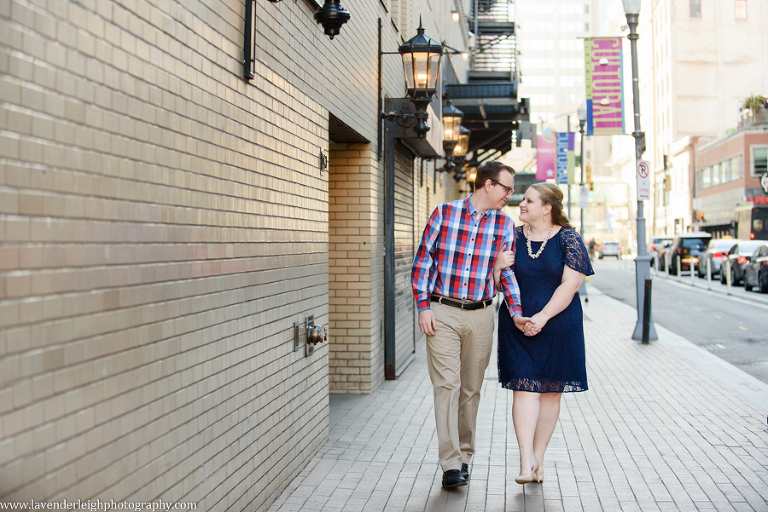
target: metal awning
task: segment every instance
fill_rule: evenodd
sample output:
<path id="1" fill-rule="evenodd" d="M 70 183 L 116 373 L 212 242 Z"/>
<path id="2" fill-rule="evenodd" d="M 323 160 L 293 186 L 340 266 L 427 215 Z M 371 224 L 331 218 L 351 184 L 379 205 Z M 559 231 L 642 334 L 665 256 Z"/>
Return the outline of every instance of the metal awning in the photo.
<path id="1" fill-rule="evenodd" d="M 512 148 L 512 132 L 520 130 L 520 122 L 529 120 L 529 104 L 527 98 L 517 100 L 517 81 L 506 82 L 484 82 L 464 84 L 446 84 L 446 92 L 452 103 L 464 113 L 462 125 L 471 130 L 468 153 L 473 153 L 476 160 L 478 155 L 490 152 L 508 153 Z"/>

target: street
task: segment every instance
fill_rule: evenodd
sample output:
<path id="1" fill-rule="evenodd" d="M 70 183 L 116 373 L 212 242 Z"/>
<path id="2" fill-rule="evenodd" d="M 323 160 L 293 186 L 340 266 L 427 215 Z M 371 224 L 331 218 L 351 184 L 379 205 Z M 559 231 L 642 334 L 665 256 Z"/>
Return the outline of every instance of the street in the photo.
<path id="1" fill-rule="evenodd" d="M 714 281 L 708 284 L 706 280 L 695 277 L 693 282 L 689 274 L 684 274 L 679 282 L 676 276 L 670 278 L 663 274 L 655 274 L 653 280 L 652 306 L 653 322 L 710 351 L 717 356 L 764 382 L 768 382 L 768 295 L 753 291 L 747 292 L 741 287 L 732 287 L 730 296 L 726 294 L 726 286 Z M 594 286 L 607 295 L 635 308 L 636 298 L 634 260 L 595 260 L 593 264 L 596 274 L 589 279 L 588 287 Z"/>

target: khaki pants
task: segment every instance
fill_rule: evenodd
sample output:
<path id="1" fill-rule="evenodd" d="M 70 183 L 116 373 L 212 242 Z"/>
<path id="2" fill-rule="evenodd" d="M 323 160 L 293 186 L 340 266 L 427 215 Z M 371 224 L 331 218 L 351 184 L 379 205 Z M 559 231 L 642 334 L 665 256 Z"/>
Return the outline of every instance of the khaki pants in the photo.
<path id="1" fill-rule="evenodd" d="M 468 311 L 432 302 L 431 306 L 437 327 L 436 336 L 427 336 L 427 361 L 430 378 L 433 385 L 435 418 L 439 445 L 439 455 L 443 471 L 461 468 L 461 463 L 468 463 L 475 451 L 476 421 L 481 389 L 492 348 L 494 325 L 494 307 Z"/>

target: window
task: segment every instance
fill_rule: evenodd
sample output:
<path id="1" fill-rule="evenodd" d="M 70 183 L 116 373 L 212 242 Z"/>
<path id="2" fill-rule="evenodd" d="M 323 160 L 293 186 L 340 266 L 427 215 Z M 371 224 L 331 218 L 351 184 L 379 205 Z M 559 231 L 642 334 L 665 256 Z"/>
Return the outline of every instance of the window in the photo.
<path id="1" fill-rule="evenodd" d="M 690 10 L 690 18 L 701 18 L 701 0 L 689 0 Z"/>
<path id="2" fill-rule="evenodd" d="M 746 0 L 735 0 L 735 19 L 747 19 L 747 9 Z"/>
<path id="3" fill-rule="evenodd" d="M 756 147 L 752 146 L 752 166 L 751 175 L 754 177 L 761 177 L 764 173 L 768 172 L 768 146 Z"/>

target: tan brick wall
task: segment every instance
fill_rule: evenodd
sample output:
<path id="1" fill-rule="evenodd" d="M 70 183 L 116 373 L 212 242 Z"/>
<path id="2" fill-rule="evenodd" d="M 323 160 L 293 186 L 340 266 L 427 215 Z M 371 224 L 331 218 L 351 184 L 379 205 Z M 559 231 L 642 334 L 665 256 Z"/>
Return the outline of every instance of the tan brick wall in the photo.
<path id="1" fill-rule="evenodd" d="M 258 77 L 249 84 L 241 79 L 242 3 L 188 1 L 155 7 L 153 2 L 13 1 L 0 4 L 0 477 L 0 500 L 92 499 L 194 501 L 200 510 L 261 510 L 326 440 L 328 425 L 328 347 L 324 343 L 310 359 L 293 350 L 293 322 L 313 313 L 320 323 L 328 323 L 328 177 L 317 169 L 319 148 L 327 148 L 328 113 L 308 86 L 298 86 L 285 70 L 258 60 Z"/>
<path id="2" fill-rule="evenodd" d="M 331 147 L 329 159 L 330 168 L 329 189 L 329 309 L 331 338 L 329 343 L 330 357 L 330 388 L 332 392 L 357 393 L 372 391 L 384 378 L 383 332 L 380 321 L 383 317 L 383 304 L 380 293 L 381 286 L 378 282 L 383 271 L 383 241 L 382 217 L 378 201 L 383 183 L 375 153 L 369 144 L 338 144 Z"/>

